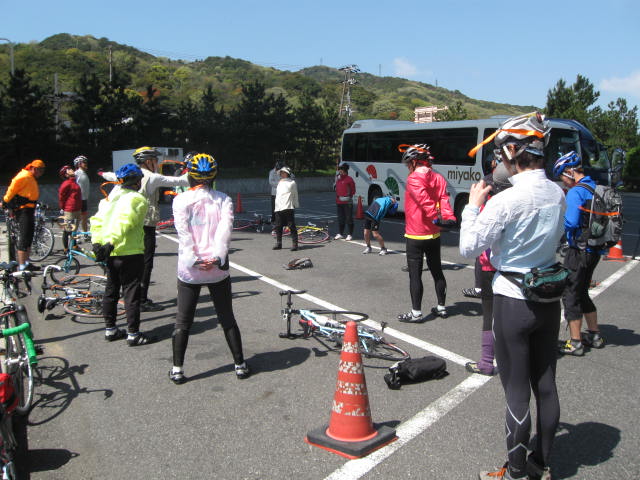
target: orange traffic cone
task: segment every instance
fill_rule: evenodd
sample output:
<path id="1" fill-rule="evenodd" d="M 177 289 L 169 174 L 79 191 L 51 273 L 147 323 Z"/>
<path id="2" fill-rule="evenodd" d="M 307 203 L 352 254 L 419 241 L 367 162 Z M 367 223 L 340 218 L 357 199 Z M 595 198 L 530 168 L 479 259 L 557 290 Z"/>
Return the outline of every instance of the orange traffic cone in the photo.
<path id="1" fill-rule="evenodd" d="M 604 258 L 604 260 L 611 261 L 626 262 L 627 258 L 623 256 L 623 252 L 622 243 L 620 239 L 617 244 L 610 248 L 607 255 Z"/>
<path id="2" fill-rule="evenodd" d="M 358 219 L 364 219 L 364 215 L 362 202 L 362 198 L 359 194 L 358 199 L 356 214 L 355 218 Z"/>
<path id="3" fill-rule="evenodd" d="M 237 198 L 235 210 L 235 213 L 243 213 L 243 211 L 241 197 L 240 193 L 238 191 L 237 196 Z"/>
<path id="4" fill-rule="evenodd" d="M 351 459 L 359 458 L 367 455 L 371 452 L 397 439 L 395 431 L 387 426 L 374 427 L 371 417 L 366 384 L 358 340 L 357 327 L 355 322 L 349 321 L 346 325 L 336 387 L 329 425 L 312 431 L 308 432 L 305 441 L 310 444 Z"/>

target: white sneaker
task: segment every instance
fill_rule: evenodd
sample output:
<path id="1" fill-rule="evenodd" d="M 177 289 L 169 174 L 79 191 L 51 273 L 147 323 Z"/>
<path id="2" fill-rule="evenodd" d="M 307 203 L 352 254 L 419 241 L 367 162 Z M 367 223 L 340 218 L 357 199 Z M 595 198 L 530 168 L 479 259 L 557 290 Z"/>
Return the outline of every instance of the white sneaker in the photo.
<path id="1" fill-rule="evenodd" d="M 345 240 L 347 241 L 351 241 L 352 240 L 352 236 L 351 235 L 347 235 Z"/>
<path id="2" fill-rule="evenodd" d="M 388 253 L 387 249 L 385 248 L 386 249 L 381 249 L 379 253 L 379 255 L 387 255 Z"/>
<path id="3" fill-rule="evenodd" d="M 342 239 L 343 237 L 342 235 L 338 233 L 338 234 L 335 235 L 334 239 L 337 240 Z"/>
<path id="4" fill-rule="evenodd" d="M 368 254 L 372 252 L 372 248 L 370 247 L 366 247 L 362 252 L 362 254 Z"/>

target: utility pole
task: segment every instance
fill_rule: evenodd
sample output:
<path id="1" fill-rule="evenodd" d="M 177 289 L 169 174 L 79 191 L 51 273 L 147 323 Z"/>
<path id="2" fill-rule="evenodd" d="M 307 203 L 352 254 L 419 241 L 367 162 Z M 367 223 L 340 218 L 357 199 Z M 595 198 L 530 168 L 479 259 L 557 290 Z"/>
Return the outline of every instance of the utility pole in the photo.
<path id="1" fill-rule="evenodd" d="M 351 86 L 358 83 L 354 76 L 361 70 L 355 65 L 349 65 L 338 69 L 344 73 L 343 87 L 339 113 L 340 117 L 345 113 L 345 122 L 348 128 L 352 112 L 350 90 Z"/>
<path id="2" fill-rule="evenodd" d="M 112 81 L 112 48 L 113 47 L 109 46 L 109 82 L 111 85 Z"/>

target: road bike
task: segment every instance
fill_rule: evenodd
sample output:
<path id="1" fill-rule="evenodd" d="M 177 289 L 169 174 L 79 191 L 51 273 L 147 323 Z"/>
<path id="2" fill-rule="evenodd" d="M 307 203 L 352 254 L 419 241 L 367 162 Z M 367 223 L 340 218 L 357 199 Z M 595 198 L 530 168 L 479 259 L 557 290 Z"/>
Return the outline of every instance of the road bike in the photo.
<path id="1" fill-rule="evenodd" d="M 103 309 L 104 295 L 107 279 L 105 275 L 92 274 L 74 274 L 62 276 L 55 284 L 49 284 L 47 280 L 47 274 L 50 269 L 61 269 L 56 265 L 49 265 L 45 268 L 41 288 L 42 292 L 38 300 L 37 306 L 40 313 L 51 310 L 57 306 L 62 305 L 66 313 L 76 316 L 94 318 L 101 318 L 105 315 Z M 119 301 L 117 304 L 116 317 L 125 315 L 124 301 Z M 47 295 L 47 290 L 52 293 Z"/>
<path id="2" fill-rule="evenodd" d="M 254 213 L 252 218 L 250 219 L 238 217 L 234 217 L 233 226 L 233 230 L 237 231 L 240 230 L 254 230 L 259 233 L 263 232 L 270 224 L 270 222 L 264 219 L 263 215 L 258 213 Z"/>
<path id="3" fill-rule="evenodd" d="M 296 226 L 298 233 L 298 242 L 304 244 L 316 244 L 326 242 L 330 240 L 328 225 L 320 226 L 310 222 L 306 225 Z M 283 227 L 283 236 L 289 236 L 291 233 L 288 227 Z M 272 236 L 276 236 L 275 231 L 272 232 Z"/>
<path id="4" fill-rule="evenodd" d="M 28 413 L 32 404 L 34 392 L 34 373 L 38 363 L 36 349 L 34 345 L 28 316 L 25 307 L 16 303 L 19 293 L 19 283 L 22 279 L 27 286 L 29 293 L 31 290 L 29 282 L 35 273 L 28 271 L 14 271 L 18 264 L 13 261 L 0 263 L 0 281 L 1 285 L 0 302 L 4 305 L 0 309 L 0 327 L 2 331 L 0 337 L 5 337 L 2 366 L 4 371 L 12 376 L 18 399 L 17 413 L 23 415 Z"/>
<path id="5" fill-rule="evenodd" d="M 93 251 L 82 247 L 78 244 L 78 240 L 90 238 L 90 232 L 80 232 L 76 231 L 71 233 L 69 237 L 69 243 L 67 252 L 54 264 L 62 268 L 58 269 L 52 269 L 49 274 L 54 282 L 59 282 L 65 276 L 71 274 L 78 274 L 80 270 L 80 262 L 77 258 L 83 258 L 90 261 L 90 266 L 97 266 L 102 274 L 106 274 L 106 263 L 96 261 Z"/>
<path id="6" fill-rule="evenodd" d="M 54 246 L 54 236 L 52 230 L 46 226 L 47 221 L 46 212 L 47 206 L 38 202 L 36 205 L 34 215 L 34 233 L 29 258 L 30 261 L 37 262 L 41 261 L 52 253 Z M 18 225 L 13 211 L 7 209 L 5 212 L 5 218 L 10 245 L 10 251 L 15 258 L 19 233 Z"/>
<path id="7" fill-rule="evenodd" d="M 323 340 L 327 340 L 335 346 L 331 350 L 341 350 L 345 329 L 345 323 L 350 320 L 361 322 L 368 319 L 368 315 L 360 312 L 313 309 L 293 309 L 292 295 L 304 294 L 306 290 L 284 290 L 279 292 L 282 299 L 286 298 L 286 306 L 281 308 L 282 319 L 286 321 L 286 332 L 280 333 L 279 337 L 291 339 L 314 337 L 327 345 Z M 409 354 L 397 345 L 389 342 L 374 329 L 363 325 L 358 325 L 357 330 L 360 353 L 366 357 L 395 361 L 399 361 L 411 358 Z M 291 322 L 294 315 L 298 315 L 298 323 L 302 331 L 294 334 L 291 329 Z M 386 326 L 386 322 L 382 322 L 382 333 Z"/>

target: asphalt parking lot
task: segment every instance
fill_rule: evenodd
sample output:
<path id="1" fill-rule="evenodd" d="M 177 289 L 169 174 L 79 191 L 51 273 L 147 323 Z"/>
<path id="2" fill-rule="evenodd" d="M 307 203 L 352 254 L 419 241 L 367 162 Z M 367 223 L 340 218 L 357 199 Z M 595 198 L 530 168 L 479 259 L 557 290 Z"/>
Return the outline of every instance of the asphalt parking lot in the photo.
<path id="1" fill-rule="evenodd" d="M 150 297 L 166 306 L 165 311 L 143 314 L 142 330 L 158 337 L 158 343 L 133 349 L 122 343 L 104 343 L 102 321 L 72 318 L 57 310 L 33 319 L 35 333 L 46 350 L 41 362 L 44 383 L 38 387 L 28 429 L 32 479 L 161 478 L 273 479 L 287 477 L 305 479 L 476 478 L 478 471 L 503 464 L 505 454 L 503 432 L 504 400 L 499 378 L 467 374 L 463 364 L 479 356 L 481 321 L 479 301 L 463 297 L 461 289 L 473 286 L 473 262 L 458 255 L 456 232 L 443 234 L 442 255 L 448 287 L 449 318 L 417 324 L 398 323 L 395 317 L 410 307 L 404 252 L 402 217 L 384 220 L 382 232 L 392 255 L 362 255 L 362 221 L 357 221 L 353 242 L 333 241 L 291 252 L 286 237 L 283 250 L 273 252 L 271 234 L 246 231 L 233 233 L 231 260 L 235 313 L 242 332 L 245 354 L 255 373 L 249 380 L 237 381 L 232 370 L 232 360 L 208 297 L 203 292 L 184 367 L 190 382 L 176 387 L 166 377 L 171 364 L 171 335 L 175 313 L 176 237 L 170 230 L 160 235 Z M 562 414 L 552 460 L 555 478 L 604 479 L 640 477 L 640 427 L 637 312 L 638 261 L 624 262 L 600 262 L 594 278 L 600 284 L 593 291 L 607 348 L 587 353 L 584 358 L 562 358 L 557 365 Z M 383 379 L 390 362 L 365 359 L 364 364 L 373 422 L 396 428 L 399 440 L 361 460 L 349 460 L 304 443 L 305 433 L 328 423 L 340 355 L 313 339 L 282 339 L 278 335 L 285 327 L 280 315 L 279 289 L 306 289 L 309 295 L 295 300 L 300 307 L 333 308 L 369 313 L 371 326 L 388 322 L 384 333 L 417 357 L 434 354 L 447 360 L 448 377 L 389 391 Z M 297 224 L 329 222 L 331 233 L 336 231 L 332 193 L 302 195 Z M 248 217 L 254 212 L 268 213 L 269 197 L 245 197 L 242 205 Z M 640 225 L 631 219 L 625 227 L 625 254 L 631 255 Z M 295 257 L 309 257 L 315 266 L 307 270 L 285 270 L 282 266 Z M 436 303 L 429 272 L 425 271 L 424 312 Z M 34 297 L 25 299 L 35 313 Z"/>

